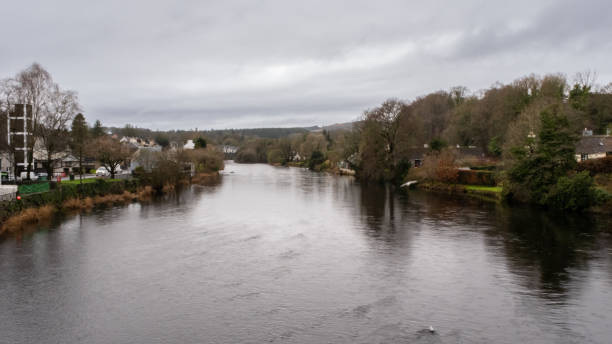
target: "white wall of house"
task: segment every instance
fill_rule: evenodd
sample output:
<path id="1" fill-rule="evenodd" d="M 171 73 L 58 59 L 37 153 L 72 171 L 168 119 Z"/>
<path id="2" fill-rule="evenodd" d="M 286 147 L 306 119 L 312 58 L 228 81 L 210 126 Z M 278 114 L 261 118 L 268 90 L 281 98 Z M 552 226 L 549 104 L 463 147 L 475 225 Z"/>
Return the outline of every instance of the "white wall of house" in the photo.
<path id="1" fill-rule="evenodd" d="M 595 159 L 604 158 L 607 156 L 605 152 L 598 152 L 600 153 L 584 154 L 575 154 L 576 161 L 578 162 L 582 161 Z"/>
<path id="2" fill-rule="evenodd" d="M 195 147 L 195 142 L 194 144 L 193 140 L 188 140 L 186 144 L 183 147 L 183 149 L 194 149 Z"/>

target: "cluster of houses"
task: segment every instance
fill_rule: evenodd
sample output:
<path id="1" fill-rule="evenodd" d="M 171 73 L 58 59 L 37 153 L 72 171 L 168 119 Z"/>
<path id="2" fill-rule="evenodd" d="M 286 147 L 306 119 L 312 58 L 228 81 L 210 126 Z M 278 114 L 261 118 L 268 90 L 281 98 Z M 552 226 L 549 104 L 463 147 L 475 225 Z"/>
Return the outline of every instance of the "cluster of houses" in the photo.
<path id="1" fill-rule="evenodd" d="M 27 177 L 27 168 L 29 164 L 34 177 L 46 173 L 43 164 L 47 158 L 45 149 L 37 141 L 32 148 L 33 136 L 30 129 L 32 125 L 32 109 L 31 105 L 16 104 L 7 115 L 6 130 L 3 122 L 0 126 L 4 130 L 0 131 L 0 135 L 6 135 L 5 139 L 13 148 L 13 154 L 0 150 L 0 182 L 10 180 L 17 180 Z M 134 151 L 133 155 L 121 168 L 131 171 L 148 160 L 144 156 L 149 156 L 153 153 L 162 151 L 162 147 L 153 140 L 144 139 L 135 137 L 121 137 L 107 133 L 120 142 L 131 147 Z M 79 161 L 67 147 L 64 151 L 54 154 L 53 159 L 55 161 L 53 175 L 48 177 L 66 176 L 78 173 Z M 185 144 L 170 142 L 170 149 L 195 149 L 194 141 L 189 139 Z M 83 170 L 88 171 L 93 170 L 100 165 L 95 159 L 86 157 L 83 162 Z M 230 146 L 223 146 L 225 154 L 234 154 L 238 148 Z"/>

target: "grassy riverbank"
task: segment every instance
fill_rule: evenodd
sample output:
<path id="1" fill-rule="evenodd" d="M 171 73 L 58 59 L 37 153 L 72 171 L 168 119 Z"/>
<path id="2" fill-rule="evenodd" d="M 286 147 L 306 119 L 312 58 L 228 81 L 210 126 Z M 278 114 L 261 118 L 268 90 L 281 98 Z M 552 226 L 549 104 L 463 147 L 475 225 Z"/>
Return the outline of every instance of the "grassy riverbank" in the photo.
<path id="1" fill-rule="evenodd" d="M 481 199 L 494 202 L 502 202 L 502 186 L 496 186 L 469 185 L 459 184 L 454 184 L 431 181 L 424 181 L 418 183 L 416 186 L 417 188 L 435 192 L 440 192 L 457 195 L 463 195 L 480 198 Z"/>
<path id="2" fill-rule="evenodd" d="M 20 230 L 25 226 L 44 222 L 52 217 L 57 211 L 93 208 L 95 205 L 124 202 L 130 199 L 136 199 L 141 195 L 152 192 L 150 187 L 141 186 L 138 180 L 111 180 L 95 179 L 81 184 L 71 182 L 51 183 L 47 191 L 22 195 L 20 200 L 15 200 L 7 202 L 2 202 L 0 209 L 0 234 Z"/>
<path id="3" fill-rule="evenodd" d="M 57 213 L 62 212 L 89 211 L 95 207 L 127 204 L 138 201 L 142 202 L 151 200 L 157 194 L 168 194 L 174 192 L 178 186 L 191 184 L 208 185 L 213 184 L 219 181 L 220 175 L 217 171 L 209 173 L 198 173 L 190 178 L 186 177 L 178 179 L 175 183 L 166 182 L 159 188 L 146 184 L 147 179 L 141 180 L 136 178 L 128 179 L 108 179 L 92 178 L 84 179 L 82 185 L 79 180 L 65 181 L 55 184 L 44 192 L 22 195 L 21 200 L 0 203 L 0 235 L 7 232 L 17 232 L 28 226 L 46 223 Z"/>

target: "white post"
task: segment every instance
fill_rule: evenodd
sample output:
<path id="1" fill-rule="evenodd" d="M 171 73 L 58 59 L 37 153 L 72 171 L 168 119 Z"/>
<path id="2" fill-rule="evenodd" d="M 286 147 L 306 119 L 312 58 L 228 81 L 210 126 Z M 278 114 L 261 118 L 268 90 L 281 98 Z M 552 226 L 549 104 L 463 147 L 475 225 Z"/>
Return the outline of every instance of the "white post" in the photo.
<path id="1" fill-rule="evenodd" d="M 27 177 L 27 179 L 31 177 L 30 173 L 32 172 L 27 170 L 28 164 L 29 166 L 28 159 L 28 154 L 27 149 L 28 145 L 27 138 L 27 104 L 23 104 L 23 116 L 24 126 L 23 130 L 24 140 L 24 160 L 26 169 Z"/>
<path id="2" fill-rule="evenodd" d="M 7 106 L 7 141 L 9 148 L 10 146 L 10 106 L 11 105 Z M 2 185 L 2 172 L 0 168 L 0 185 Z M 9 169 L 7 169 L 7 176 L 8 178 L 9 170 Z M 0 158 L 1 160 L 1 156 Z"/>

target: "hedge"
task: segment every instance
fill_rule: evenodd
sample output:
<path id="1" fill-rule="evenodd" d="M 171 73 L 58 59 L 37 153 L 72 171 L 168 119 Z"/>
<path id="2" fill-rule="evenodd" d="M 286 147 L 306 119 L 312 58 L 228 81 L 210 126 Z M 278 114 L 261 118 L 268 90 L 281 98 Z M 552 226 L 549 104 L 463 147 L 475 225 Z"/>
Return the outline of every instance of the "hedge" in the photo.
<path id="1" fill-rule="evenodd" d="M 579 163 L 578 162 L 577 171 L 588 171 L 591 176 L 601 173 L 612 173 L 612 156 L 608 156 L 603 158 L 602 158 L 583 161 Z"/>
<path id="2" fill-rule="evenodd" d="M 470 166 L 470 170 L 474 170 L 489 171 L 495 171 L 497 167 L 498 166 L 493 165 L 491 166 Z"/>
<path id="3" fill-rule="evenodd" d="M 121 180 L 108 182 L 102 179 L 98 179 L 95 183 L 79 184 L 64 184 L 60 183 L 52 185 L 51 190 L 47 192 L 23 195 L 21 200 L 0 203 L 0 221 L 2 222 L 12 215 L 24 209 L 34 207 L 39 207 L 47 204 L 51 204 L 60 207 L 65 200 L 78 197 L 88 197 L 103 196 L 109 194 L 120 194 L 125 191 L 136 192 L 140 183 L 137 179 L 125 180 Z"/>
<path id="4" fill-rule="evenodd" d="M 458 170 L 457 181 L 459 184 L 472 185 L 496 186 L 495 174 L 494 172 L 485 170 Z"/>

